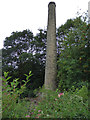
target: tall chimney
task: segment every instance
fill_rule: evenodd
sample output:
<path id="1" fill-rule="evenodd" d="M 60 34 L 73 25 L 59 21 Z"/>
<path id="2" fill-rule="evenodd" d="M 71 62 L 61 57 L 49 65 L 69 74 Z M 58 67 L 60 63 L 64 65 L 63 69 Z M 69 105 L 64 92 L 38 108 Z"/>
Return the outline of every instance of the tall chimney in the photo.
<path id="1" fill-rule="evenodd" d="M 56 6 L 54 2 L 50 2 L 48 6 L 48 19 L 47 34 L 47 43 L 46 56 L 46 60 L 45 75 L 45 87 L 46 89 L 55 90 L 56 86 L 56 82 L 55 84 L 56 78 L 57 64 L 56 65 L 57 54 L 56 50 L 57 52 L 56 43 Z"/>

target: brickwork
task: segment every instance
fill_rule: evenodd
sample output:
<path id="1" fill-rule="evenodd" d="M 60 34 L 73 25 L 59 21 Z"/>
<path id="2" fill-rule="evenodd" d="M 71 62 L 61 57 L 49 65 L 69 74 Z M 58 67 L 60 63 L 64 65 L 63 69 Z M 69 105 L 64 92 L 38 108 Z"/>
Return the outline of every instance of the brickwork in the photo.
<path id="1" fill-rule="evenodd" d="M 45 88 L 51 88 L 49 89 L 54 90 L 56 87 L 55 83 L 56 77 L 56 68 L 57 70 L 56 65 L 56 59 L 57 55 L 56 50 L 56 8 L 55 10 L 56 6 L 54 2 L 50 2 L 48 6 L 48 19 L 47 34 L 47 46 L 46 61 L 45 76 Z"/>

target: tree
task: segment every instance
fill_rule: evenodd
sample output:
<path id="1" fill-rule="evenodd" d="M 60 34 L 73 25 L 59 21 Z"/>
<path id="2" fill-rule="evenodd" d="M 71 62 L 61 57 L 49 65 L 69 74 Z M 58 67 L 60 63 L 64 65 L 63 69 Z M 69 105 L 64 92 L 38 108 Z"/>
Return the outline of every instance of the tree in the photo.
<path id="1" fill-rule="evenodd" d="M 59 85 L 58 85 L 60 89 L 68 89 L 74 84 L 80 87 L 81 83 L 85 83 L 88 79 L 89 75 L 89 53 L 89 40 L 87 36 L 88 36 L 88 26 L 84 18 L 84 22 L 82 19 L 82 17 L 77 17 L 76 19 L 68 20 L 65 24 L 58 28 L 58 33 L 57 33 L 59 36 L 58 45 L 59 43 L 59 49 L 60 53 L 58 61 L 58 75 Z"/>
<path id="2" fill-rule="evenodd" d="M 27 52 L 30 47 L 31 44 L 30 44 L 33 39 L 33 32 L 32 34 L 29 30 L 25 30 L 22 32 L 13 32 L 11 36 L 10 37 L 6 37 L 5 41 L 4 42 L 4 48 L 1 50 L 3 51 L 2 58 L 4 55 L 4 60 L 3 58 L 4 62 L 3 60 L 4 64 L 3 64 L 4 66 L 6 61 L 6 64 L 14 66 L 13 67 L 13 68 L 17 66 L 18 68 L 18 65 L 20 62 L 19 56 L 24 52 Z"/>
<path id="3" fill-rule="evenodd" d="M 9 72 L 9 75 L 11 75 L 14 77 L 12 78 L 19 77 L 21 84 L 22 82 L 22 80 L 26 78 L 25 77 L 24 74 L 28 74 L 29 71 L 32 71 L 33 74 L 31 78 L 32 88 L 38 87 L 42 85 L 44 80 L 44 75 L 45 63 L 46 55 L 45 57 L 46 51 L 46 34 L 47 34 L 46 30 L 44 30 L 40 29 L 38 34 L 35 36 L 33 36 L 33 33 L 29 30 L 25 30 L 21 32 L 13 32 L 11 36 L 6 38 L 4 42 L 4 48 L 2 49 L 3 53 L 3 71 Z M 11 80 L 12 82 L 12 79 Z"/>
<path id="4" fill-rule="evenodd" d="M 21 60 L 19 58 L 22 53 L 27 52 L 28 52 L 29 49 L 31 44 L 29 43 L 33 41 L 33 33 L 28 30 L 24 30 L 21 32 L 13 32 L 10 37 L 6 37 L 4 43 L 4 48 L 2 50 L 2 70 L 7 72 L 8 70 L 9 72 L 9 74 L 14 76 L 12 77 L 17 77 L 13 75 L 15 74 L 14 73 L 18 70 L 17 69 L 21 63 Z M 21 75 L 20 73 L 19 75 Z"/>

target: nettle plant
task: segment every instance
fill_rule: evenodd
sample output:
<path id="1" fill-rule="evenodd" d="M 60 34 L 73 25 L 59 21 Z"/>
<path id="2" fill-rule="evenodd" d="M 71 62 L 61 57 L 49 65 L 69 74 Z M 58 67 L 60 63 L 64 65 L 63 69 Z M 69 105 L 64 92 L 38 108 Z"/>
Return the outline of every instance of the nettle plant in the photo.
<path id="1" fill-rule="evenodd" d="M 12 77 L 7 75 L 10 73 L 8 72 L 4 72 L 4 76 L 5 78 L 6 79 L 2 78 L 3 84 L 3 89 L 5 89 L 5 91 L 3 91 L 3 93 L 8 92 L 10 93 L 8 94 L 16 94 L 17 97 L 21 96 L 19 95 L 23 93 L 26 87 L 26 85 L 30 80 L 30 76 L 31 78 L 32 74 L 30 70 L 29 75 L 25 74 L 24 75 L 26 76 L 26 80 L 21 80 L 24 82 L 23 86 L 22 84 L 20 89 L 17 88 L 17 87 L 19 83 L 19 78 L 16 78 L 12 80 L 14 81 L 10 82 L 11 86 L 8 84 L 8 80 Z"/>

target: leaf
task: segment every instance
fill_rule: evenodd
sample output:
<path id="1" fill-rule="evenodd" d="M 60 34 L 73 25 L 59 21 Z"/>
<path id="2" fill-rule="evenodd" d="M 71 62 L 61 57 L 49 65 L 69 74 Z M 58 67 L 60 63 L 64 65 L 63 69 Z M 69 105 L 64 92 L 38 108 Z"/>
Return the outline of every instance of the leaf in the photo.
<path id="1" fill-rule="evenodd" d="M 29 75 L 25 74 L 23 75 L 27 76 Z"/>
<path id="2" fill-rule="evenodd" d="M 4 77 L 6 78 L 7 77 L 9 72 L 4 72 Z"/>
<path id="3" fill-rule="evenodd" d="M 15 84 L 14 82 L 15 87 L 18 87 L 16 86 L 20 83 L 18 82 L 16 82 Z"/>
<path id="4" fill-rule="evenodd" d="M 23 80 L 21 81 L 25 82 L 27 81 Z"/>
<path id="5" fill-rule="evenodd" d="M 10 75 L 6 80 L 6 81 L 10 79 L 11 77 Z"/>
<path id="6" fill-rule="evenodd" d="M 15 83 L 11 82 L 11 86 L 15 85 L 13 84 Z"/>
<path id="7" fill-rule="evenodd" d="M 29 78 L 29 76 L 27 76 L 26 79 L 27 81 Z"/>
<path id="8" fill-rule="evenodd" d="M 15 82 L 18 83 L 19 78 L 15 78 L 13 81 L 15 84 Z"/>
<path id="9" fill-rule="evenodd" d="M 2 81 L 8 81 L 6 79 L 2 78 Z"/>
<path id="10" fill-rule="evenodd" d="M 31 70 L 29 73 L 30 76 L 31 72 Z"/>

